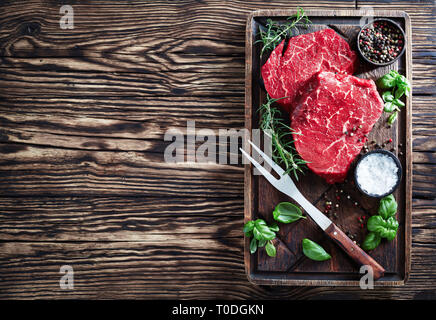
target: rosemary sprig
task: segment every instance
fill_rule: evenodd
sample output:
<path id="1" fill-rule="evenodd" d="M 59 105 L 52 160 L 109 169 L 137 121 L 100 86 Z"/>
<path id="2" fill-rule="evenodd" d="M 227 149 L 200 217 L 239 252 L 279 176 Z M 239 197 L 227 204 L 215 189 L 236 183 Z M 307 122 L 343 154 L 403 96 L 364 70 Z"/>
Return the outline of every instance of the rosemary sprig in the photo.
<path id="1" fill-rule="evenodd" d="M 300 158 L 294 146 L 291 134 L 299 134 L 283 122 L 280 110 L 272 105 L 275 102 L 284 98 L 275 99 L 271 98 L 267 94 L 267 102 L 262 105 L 258 110 L 261 112 L 260 127 L 263 131 L 271 140 L 273 150 L 273 158 L 275 162 L 284 165 L 286 174 L 293 173 L 294 177 L 298 180 L 298 173 L 304 173 L 303 166 L 308 162 Z"/>
<path id="2" fill-rule="evenodd" d="M 262 59 L 263 53 L 267 50 L 272 51 L 286 35 L 292 36 L 292 30 L 298 23 L 302 23 L 306 28 L 311 22 L 306 14 L 302 8 L 298 8 L 296 14 L 292 15 L 293 16 L 287 18 L 287 22 L 283 24 L 280 24 L 271 20 L 267 18 L 266 31 L 262 30 L 259 25 L 260 39 L 254 43 L 262 42 L 263 46 L 261 50 L 260 56 Z"/>

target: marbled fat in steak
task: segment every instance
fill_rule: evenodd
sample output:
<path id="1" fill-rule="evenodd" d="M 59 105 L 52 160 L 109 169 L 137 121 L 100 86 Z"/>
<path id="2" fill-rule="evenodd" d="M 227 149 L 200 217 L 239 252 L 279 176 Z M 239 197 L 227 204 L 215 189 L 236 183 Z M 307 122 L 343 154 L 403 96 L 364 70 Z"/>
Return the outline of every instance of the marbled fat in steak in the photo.
<path id="1" fill-rule="evenodd" d="M 361 79 L 351 75 L 337 74 L 330 72 L 319 72 L 308 82 L 304 93 L 296 103 L 291 119 L 292 127 L 298 134 L 294 134 L 295 147 L 302 158 L 309 162 L 308 167 L 317 174 L 325 178 L 328 183 L 334 183 L 343 181 L 352 162 L 359 153 L 367 138 L 365 136 L 370 132 L 382 113 L 384 105 L 373 80 Z"/>
<path id="2" fill-rule="evenodd" d="M 284 54 L 282 55 L 284 40 L 273 50 L 268 60 L 262 67 L 261 72 L 265 87 L 271 98 L 287 98 L 277 101 L 286 111 L 290 112 L 295 98 L 301 94 L 308 80 L 316 73 L 322 71 L 328 71 L 352 74 L 355 70 L 356 59 L 357 59 L 355 52 L 351 50 L 347 42 L 332 29 L 324 29 L 319 31 L 307 34 L 292 37 Z"/>

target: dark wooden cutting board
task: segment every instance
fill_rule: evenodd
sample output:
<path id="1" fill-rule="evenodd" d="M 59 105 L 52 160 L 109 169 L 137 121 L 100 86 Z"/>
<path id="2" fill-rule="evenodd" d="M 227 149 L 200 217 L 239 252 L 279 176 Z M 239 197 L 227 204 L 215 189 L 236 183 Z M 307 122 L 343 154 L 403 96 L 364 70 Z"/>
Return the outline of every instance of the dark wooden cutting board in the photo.
<path id="1" fill-rule="evenodd" d="M 276 239 L 277 255 L 274 259 L 267 256 L 263 248 L 251 255 L 249 251 L 249 239 L 245 239 L 245 265 L 249 280 L 255 284 L 272 285 L 334 285 L 359 286 L 360 273 L 359 268 L 341 249 L 332 242 L 314 222 L 309 219 L 301 220 L 290 224 L 280 224 L 280 230 Z M 393 241 L 384 241 L 369 254 L 386 269 L 385 276 L 377 281 L 375 285 L 390 286 L 405 284 L 410 268 L 412 172 L 411 163 L 411 120 L 412 108 L 410 95 L 406 100 L 406 107 L 402 109 L 396 122 L 389 128 L 386 122 L 389 115 L 384 112 L 374 127 L 366 144 L 370 150 L 375 149 L 375 144 L 370 144 L 371 140 L 381 145 L 391 138 L 393 143 L 387 143 L 384 149 L 393 150 L 400 160 L 403 168 L 403 177 L 400 185 L 394 194 L 398 204 L 397 218 L 399 225 L 397 236 Z M 358 221 L 363 215 L 366 221 L 371 215 L 377 214 L 379 200 L 365 196 L 357 190 L 353 183 L 354 166 L 351 167 L 346 183 L 330 185 L 307 169 L 297 183 L 297 187 L 315 206 L 324 212 L 326 200 L 332 202 L 333 209 L 330 217 L 334 223 L 344 231 L 354 236 L 353 240 L 361 244 L 367 232 L 366 225 Z M 267 17 L 279 22 L 296 13 L 292 10 L 261 10 L 253 12 L 248 18 L 246 33 L 246 74 L 245 127 L 250 131 L 259 127 L 259 115 L 257 111 L 266 98 L 266 92 L 260 86 L 260 68 L 269 56 L 260 59 L 260 44 L 255 44 L 259 31 L 259 25 L 265 25 Z M 272 187 L 262 176 L 252 175 L 252 165 L 247 165 L 245 169 L 245 222 L 258 218 L 264 218 L 269 224 L 273 222 L 272 211 L 279 202 L 292 200 Z M 322 11 L 312 10 L 306 12 L 313 24 L 308 28 L 298 28 L 298 33 L 303 34 L 326 28 L 332 28 L 348 41 L 351 47 L 357 52 L 356 39 L 360 29 L 361 17 L 371 13 L 361 10 L 340 10 Z M 406 49 L 404 55 L 394 63 L 385 67 L 374 67 L 367 64 L 360 57 L 360 66 L 355 75 L 362 78 L 377 79 L 392 69 L 397 70 L 412 81 L 411 48 L 411 27 L 409 15 L 401 11 L 375 11 L 372 15 L 377 18 L 384 17 L 391 19 L 401 25 L 406 34 Z M 308 238 L 322 245 L 331 254 L 332 259 L 322 262 L 313 261 L 305 257 L 302 252 L 301 242 L 303 238 Z M 244 146 L 249 151 L 249 145 Z"/>

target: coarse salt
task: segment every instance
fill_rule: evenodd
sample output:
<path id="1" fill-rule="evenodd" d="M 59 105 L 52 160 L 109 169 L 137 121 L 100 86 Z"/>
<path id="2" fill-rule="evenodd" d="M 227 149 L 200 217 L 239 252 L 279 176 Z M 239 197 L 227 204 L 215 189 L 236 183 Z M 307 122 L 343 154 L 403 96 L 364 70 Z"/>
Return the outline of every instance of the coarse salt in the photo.
<path id="1" fill-rule="evenodd" d="M 392 191 L 398 180 L 398 172 L 399 168 L 393 158 L 385 154 L 379 153 L 372 153 L 363 158 L 358 165 L 356 169 L 356 174 L 357 182 L 362 190 L 371 195 L 382 195 Z"/>

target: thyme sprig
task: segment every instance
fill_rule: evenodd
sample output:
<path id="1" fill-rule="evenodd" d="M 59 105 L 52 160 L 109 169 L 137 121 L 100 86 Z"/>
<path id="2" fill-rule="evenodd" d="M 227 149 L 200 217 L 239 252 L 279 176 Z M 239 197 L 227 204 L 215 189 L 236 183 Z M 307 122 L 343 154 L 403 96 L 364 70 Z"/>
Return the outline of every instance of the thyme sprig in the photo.
<path id="1" fill-rule="evenodd" d="M 293 144 L 292 133 L 298 134 L 283 122 L 281 111 L 272 105 L 275 102 L 284 98 L 274 99 L 267 95 L 267 102 L 262 105 L 259 110 L 261 114 L 260 127 L 263 131 L 271 140 L 274 161 L 284 166 L 286 174 L 292 173 L 298 181 L 298 173 L 304 173 L 303 168 L 307 161 L 303 160 L 298 154 Z M 291 36 L 294 28 L 299 24 L 303 24 L 306 28 L 311 22 L 302 8 L 298 8 L 296 13 L 287 19 L 286 23 L 280 23 L 272 21 L 272 19 L 267 19 L 266 30 L 259 27 L 260 39 L 254 43 L 262 43 L 262 47 L 260 57 L 267 51 L 272 51 L 280 42 L 284 37 Z"/>
<path id="2" fill-rule="evenodd" d="M 272 105 L 275 102 L 284 98 L 274 99 L 267 95 L 267 102 L 262 105 L 259 109 L 261 114 L 260 119 L 260 127 L 265 134 L 271 139 L 273 160 L 279 164 L 283 164 L 285 168 L 285 173 L 288 174 L 292 173 L 297 181 L 298 179 L 298 173 L 304 173 L 303 166 L 308 162 L 300 158 L 293 144 L 292 133 L 297 134 L 293 129 L 283 122 L 281 111 Z"/>
<path id="3" fill-rule="evenodd" d="M 268 50 L 268 51 L 272 51 L 284 37 L 292 35 L 292 30 L 297 24 L 302 23 L 306 28 L 311 22 L 308 17 L 302 8 L 298 8 L 296 14 L 292 15 L 293 16 L 287 18 L 287 22 L 282 24 L 275 22 L 270 19 L 267 19 L 266 30 L 263 30 L 259 25 L 260 39 L 255 42 L 256 43 L 261 42 L 263 45 L 261 50 L 260 57 L 262 58 L 264 52 Z"/>

